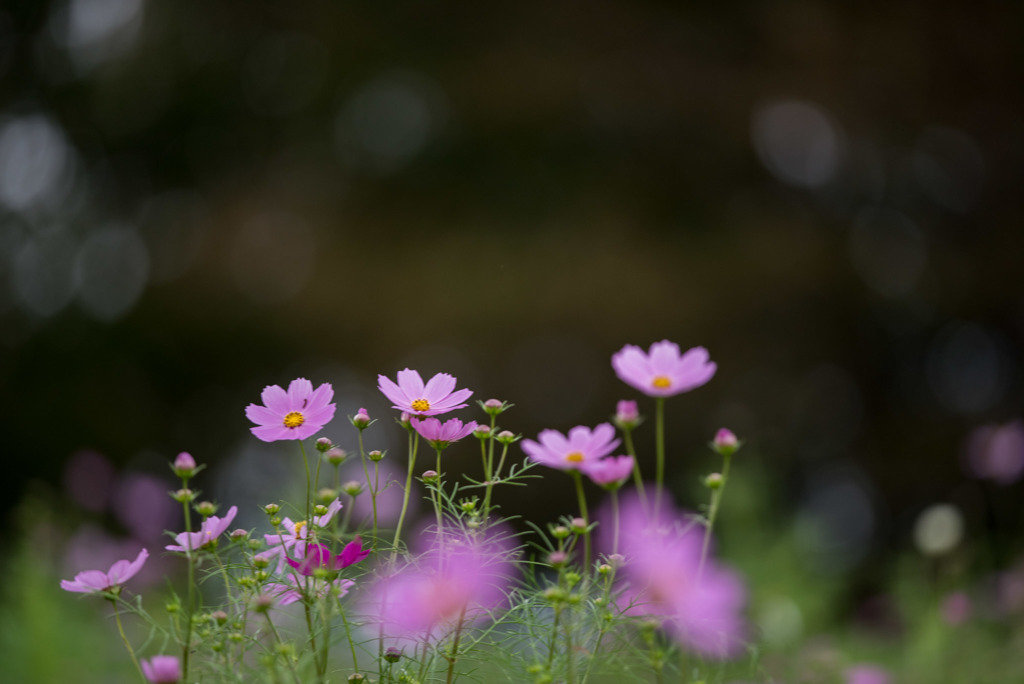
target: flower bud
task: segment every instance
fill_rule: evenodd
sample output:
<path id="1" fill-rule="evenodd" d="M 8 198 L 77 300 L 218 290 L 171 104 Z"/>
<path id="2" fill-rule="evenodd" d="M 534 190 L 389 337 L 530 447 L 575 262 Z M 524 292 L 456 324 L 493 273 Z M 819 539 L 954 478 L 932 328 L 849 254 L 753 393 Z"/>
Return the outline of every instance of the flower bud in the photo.
<path id="1" fill-rule="evenodd" d="M 351 497 L 355 497 L 362 493 L 363 489 L 362 483 L 352 480 L 343 484 L 341 488 L 342 492 Z"/>
<path id="2" fill-rule="evenodd" d="M 278 516 L 270 517 L 270 524 L 275 528 L 279 527 L 282 523 L 282 519 Z"/>
<path id="3" fill-rule="evenodd" d="M 424 482 L 431 483 L 438 481 L 439 477 L 437 472 L 433 470 L 428 470 L 423 473 L 421 477 Z"/>
<path id="4" fill-rule="evenodd" d="M 608 575 L 613 569 L 610 564 L 605 563 L 598 566 L 597 570 L 599 574 L 604 575 Z"/>
<path id="5" fill-rule="evenodd" d="M 498 415 L 507 409 L 503 401 L 491 398 L 482 403 L 483 410 L 490 415 Z"/>
<path id="6" fill-rule="evenodd" d="M 384 452 L 377 450 L 373 450 L 368 452 L 367 456 L 372 462 L 377 462 L 381 461 L 384 457 Z"/>
<path id="7" fill-rule="evenodd" d="M 272 596 L 265 594 L 261 594 L 254 599 L 253 606 L 253 610 L 258 613 L 265 613 L 272 607 L 274 602 Z"/>
<path id="8" fill-rule="evenodd" d="M 225 611 L 219 610 L 214 612 L 209 616 L 220 625 L 224 625 L 227 621 L 228 617 Z"/>
<path id="9" fill-rule="evenodd" d="M 566 596 L 566 592 L 559 587 L 550 587 L 543 592 L 544 598 L 553 603 L 565 600 Z"/>
<path id="10" fill-rule="evenodd" d="M 635 428 L 641 421 L 636 401 L 628 400 L 622 400 L 617 403 L 617 409 L 613 421 L 620 429 L 629 430 Z"/>
<path id="11" fill-rule="evenodd" d="M 326 514 L 328 510 L 327 507 L 322 504 L 318 504 L 313 507 L 313 514 L 317 516 L 322 516 Z"/>
<path id="12" fill-rule="evenodd" d="M 723 476 L 719 473 L 711 473 L 704 479 L 704 484 L 708 489 L 715 490 L 721 489 L 724 483 Z"/>
<path id="13" fill-rule="evenodd" d="M 328 450 L 325 454 L 325 458 L 331 465 L 338 466 L 346 460 L 347 456 L 347 452 L 341 448 L 333 447 Z"/>
<path id="14" fill-rule="evenodd" d="M 398 420 L 398 421 L 401 426 L 407 429 L 411 429 L 410 420 L 411 418 L 409 413 L 402 411 Z"/>
<path id="15" fill-rule="evenodd" d="M 180 609 L 180 604 L 175 601 L 170 601 L 165 606 L 165 610 L 170 614 L 176 614 Z"/>
<path id="16" fill-rule="evenodd" d="M 192 501 L 196 495 L 190 489 L 182 488 L 171 494 L 172 498 L 180 503 L 186 503 Z"/>
<path id="17" fill-rule="evenodd" d="M 622 554 L 615 553 L 608 556 L 608 560 L 612 567 L 616 569 L 620 567 L 624 564 L 625 558 Z"/>
<path id="18" fill-rule="evenodd" d="M 269 515 L 276 515 L 280 510 L 280 505 L 275 503 L 269 503 L 264 508 L 265 512 Z"/>
<path id="19" fill-rule="evenodd" d="M 582 534 L 586 532 L 588 524 L 586 520 L 580 517 L 576 517 L 571 520 L 571 529 L 574 534 Z"/>
<path id="20" fill-rule="evenodd" d="M 364 682 L 366 677 L 360 673 L 354 673 L 348 676 L 348 682 Z"/>
<path id="21" fill-rule="evenodd" d="M 480 424 L 473 432 L 474 436 L 481 440 L 486 439 L 491 436 L 491 429 L 489 425 Z"/>
<path id="22" fill-rule="evenodd" d="M 472 513 L 476 508 L 476 500 L 465 500 L 460 503 L 461 510 L 466 513 Z"/>
<path id="23" fill-rule="evenodd" d="M 563 525 L 559 525 L 554 527 L 550 530 L 553 537 L 557 539 L 564 539 L 568 537 L 570 533 L 569 529 Z"/>
<path id="24" fill-rule="evenodd" d="M 188 452 L 181 452 L 176 458 L 172 467 L 176 475 L 181 478 L 186 479 L 190 478 L 195 474 L 197 466 L 193 457 Z"/>
<path id="25" fill-rule="evenodd" d="M 268 567 L 270 562 L 267 558 L 256 556 L 252 561 L 255 568 L 262 569 Z"/>
<path id="26" fill-rule="evenodd" d="M 358 429 L 362 430 L 369 426 L 372 421 L 371 420 L 365 408 L 360 408 L 356 414 L 350 419 L 353 425 Z"/>
<path id="27" fill-rule="evenodd" d="M 394 646 L 391 646 L 386 649 L 384 653 L 384 658 L 387 662 L 394 663 L 398 662 L 402 657 L 402 651 Z"/>
<path id="28" fill-rule="evenodd" d="M 203 501 L 196 504 L 194 508 L 201 516 L 205 518 L 215 514 L 217 511 L 217 507 L 214 503 L 207 501 Z"/>
<path id="29" fill-rule="evenodd" d="M 722 428 L 716 434 L 711 446 L 713 450 L 724 457 L 730 456 L 740 448 L 741 444 L 735 435 L 728 429 Z"/>
<path id="30" fill-rule="evenodd" d="M 579 573 L 570 571 L 565 573 L 565 579 L 567 584 L 572 587 L 579 583 L 582 578 Z"/>
<path id="31" fill-rule="evenodd" d="M 498 433 L 495 437 L 499 443 L 505 444 L 509 444 L 513 443 L 519 439 L 519 437 L 511 432 L 506 430 L 505 430 Z"/>
<path id="32" fill-rule="evenodd" d="M 318 490 L 316 497 L 318 502 L 322 504 L 330 504 L 333 500 L 337 498 L 337 492 L 330 488 L 325 487 Z"/>
<path id="33" fill-rule="evenodd" d="M 318 451 L 322 453 L 327 451 L 332 448 L 333 445 L 331 439 L 324 437 L 322 437 L 317 439 L 315 444 Z"/>
<path id="34" fill-rule="evenodd" d="M 246 539 L 248 535 L 248 531 L 240 528 L 233 530 L 230 534 L 230 539 L 233 541 L 240 541 Z"/>
<path id="35" fill-rule="evenodd" d="M 568 555 L 565 551 L 557 550 L 550 553 L 547 558 L 548 564 L 555 568 L 559 568 L 565 565 L 568 559 Z"/>

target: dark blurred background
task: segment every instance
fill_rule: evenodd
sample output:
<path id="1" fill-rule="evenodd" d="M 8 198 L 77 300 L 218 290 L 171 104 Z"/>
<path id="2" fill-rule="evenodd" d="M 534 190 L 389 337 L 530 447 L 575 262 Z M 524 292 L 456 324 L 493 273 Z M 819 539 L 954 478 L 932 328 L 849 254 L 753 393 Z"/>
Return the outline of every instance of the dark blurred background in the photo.
<path id="1" fill-rule="evenodd" d="M 390 447 L 400 465 L 402 442 L 375 379 L 410 365 L 424 373 L 451 372 L 481 400 L 495 396 L 518 404 L 501 422 L 524 435 L 608 420 L 617 399 L 636 396 L 611 373 L 609 357 L 626 342 L 646 346 L 662 338 L 708 347 L 720 370 L 710 385 L 669 402 L 671 459 L 676 489 L 691 507 L 698 475 L 718 467 L 703 445 L 724 425 L 747 441 L 735 468 L 765 491 L 781 519 L 814 519 L 821 558 L 853 569 L 907 542 L 914 515 L 931 502 L 954 501 L 971 531 L 990 528 L 994 509 L 1007 539 L 1020 530 L 1019 485 L 993 486 L 988 505 L 965 465 L 965 446 L 976 429 L 1021 418 L 1024 296 L 1021 184 L 1024 155 L 1021 4 L 1002 2 L 751 2 L 383 3 L 361 2 L 243 3 L 149 0 L 8 0 L 0 11 L 0 417 L 5 439 L 0 501 L 8 514 L 32 491 L 62 499 L 82 479 L 81 453 L 98 452 L 119 471 L 168 477 L 165 462 L 184 449 L 211 466 L 203 487 L 226 503 L 270 501 L 295 455 L 282 444 L 264 446 L 249 435 L 243 409 L 268 384 L 285 384 L 296 375 L 335 385 L 341 415 L 365 406 L 381 421 L 367 446 Z M 518 498 L 505 496 L 506 510 L 546 520 L 572 505 L 567 481 L 550 476 Z M 355 438 L 342 418 L 323 433 L 351 449 Z M 91 488 L 100 511 L 110 478 Z M 649 430 L 638 444 L 649 458 Z"/>

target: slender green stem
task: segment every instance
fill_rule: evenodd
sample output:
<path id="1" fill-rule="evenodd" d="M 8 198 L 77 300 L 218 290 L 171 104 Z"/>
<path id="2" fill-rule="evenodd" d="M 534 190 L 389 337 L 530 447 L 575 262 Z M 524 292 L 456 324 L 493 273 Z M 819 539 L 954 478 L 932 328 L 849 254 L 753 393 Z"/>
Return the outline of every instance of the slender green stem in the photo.
<path id="1" fill-rule="evenodd" d="M 617 489 L 613 489 L 610 494 L 613 516 L 613 543 L 612 554 L 618 554 L 618 548 L 620 529 L 620 515 Z"/>
<path id="2" fill-rule="evenodd" d="M 186 535 L 185 551 L 188 568 L 187 596 L 186 615 L 186 630 L 185 639 L 183 644 L 182 665 L 183 680 L 188 682 L 189 660 L 193 622 L 195 573 L 191 533 L 192 533 L 189 500 L 182 501 Z M 187 479 L 182 483 L 187 486 Z"/>
<path id="3" fill-rule="evenodd" d="M 270 617 L 269 613 L 264 613 L 264 616 L 276 641 L 280 645 L 284 644 L 277 630 Z M 286 653 L 281 655 L 285 659 L 289 669 L 296 684 L 301 684 L 293 663 L 290 657 Z"/>
<path id="4" fill-rule="evenodd" d="M 466 611 L 466 606 L 463 606 L 458 622 L 453 642 L 451 655 L 449 658 L 449 666 L 447 676 L 446 684 L 452 684 L 454 675 L 454 670 L 456 662 L 458 658 L 458 649 Z"/>
<path id="5" fill-rule="evenodd" d="M 358 659 L 354 643 L 352 639 L 349 625 L 345 613 L 344 608 L 339 607 L 339 613 L 342 619 L 343 625 L 345 630 L 346 638 L 349 644 L 353 661 L 354 672 L 359 673 Z"/>
<path id="6" fill-rule="evenodd" d="M 148 681 L 143 672 L 134 650 L 126 636 L 120 617 L 120 613 L 118 609 L 116 597 L 110 599 L 113 606 L 115 618 L 119 633 L 125 646 L 129 653 L 131 659 L 143 681 Z"/>
<path id="7" fill-rule="evenodd" d="M 661 501 L 664 485 L 665 452 L 664 435 L 664 407 L 665 399 L 659 396 L 656 400 L 656 482 L 655 502 L 654 507 L 655 511 L 655 515 L 660 515 L 660 511 Z"/>
<path id="8" fill-rule="evenodd" d="M 305 594 L 303 601 L 305 616 L 315 668 L 318 674 L 320 673 L 320 662 L 314 628 L 312 622 L 310 606 L 311 599 L 309 593 L 309 584 L 307 581 Z"/>
<path id="9" fill-rule="evenodd" d="M 410 429 L 409 442 L 409 455 L 408 468 L 402 507 L 396 528 L 395 535 L 392 545 L 393 547 L 390 562 L 393 567 L 397 557 L 401 531 L 405 516 L 407 511 L 410 495 L 416 455 L 418 444 L 418 434 Z"/>
<path id="10" fill-rule="evenodd" d="M 311 474 L 308 460 L 303 441 L 299 440 L 300 449 L 303 457 L 306 476 L 306 486 L 305 515 L 304 519 L 308 525 L 310 532 L 312 527 L 311 514 Z"/>
<path id="11" fill-rule="evenodd" d="M 485 524 L 489 517 L 489 513 L 491 505 L 491 497 L 495 479 L 500 478 L 501 474 L 508 450 L 508 444 L 504 444 L 497 468 L 492 471 L 491 476 L 488 480 L 485 492 L 484 509 L 484 516 Z M 491 457 L 494 457 L 492 452 Z"/>
<path id="12" fill-rule="evenodd" d="M 731 455 L 725 455 L 724 460 L 721 483 L 717 489 L 712 490 L 708 516 L 708 520 L 703 541 L 697 576 L 699 580 L 705 564 L 714 525 L 720 505 L 720 503 L 728 478 Z"/>
<path id="13" fill-rule="evenodd" d="M 639 462 L 636 452 L 632 437 L 632 430 L 624 427 L 623 433 L 627 454 L 633 457 L 634 461 L 633 475 L 635 487 L 640 499 L 643 509 L 647 510 L 647 502 L 645 486 L 642 479 Z"/>
<path id="14" fill-rule="evenodd" d="M 581 516 L 589 527 L 589 519 L 585 496 L 582 481 L 582 476 L 578 470 L 569 470 L 575 483 L 578 500 Z M 591 557 L 591 545 L 590 532 L 589 530 L 584 533 L 584 544 L 585 548 L 584 557 L 584 569 L 589 573 Z"/>
<path id="15" fill-rule="evenodd" d="M 436 449 L 437 458 L 436 465 L 437 479 L 435 484 L 436 490 L 436 501 L 434 502 L 437 520 L 437 535 L 439 544 L 443 544 L 443 521 L 442 508 L 443 498 L 441 493 L 443 480 L 441 470 L 441 459 L 442 449 Z M 433 500 L 435 492 L 432 489 L 431 493 Z"/>
<path id="16" fill-rule="evenodd" d="M 373 522 L 373 549 L 376 553 L 378 541 L 378 516 L 376 500 L 377 493 L 376 486 L 376 482 L 371 482 L 365 454 L 362 430 L 358 430 L 358 438 L 360 457 L 367 482 L 367 487 L 370 492 L 372 508 Z M 376 462 L 375 464 L 375 473 L 376 471 Z"/>
<path id="17" fill-rule="evenodd" d="M 326 684 L 327 680 L 326 676 L 328 663 L 328 656 L 330 641 L 331 623 L 330 616 L 334 601 L 336 600 L 333 595 L 333 584 L 328 580 L 325 605 L 322 609 L 322 615 L 323 629 L 321 662 L 319 675 L 323 683 Z"/>

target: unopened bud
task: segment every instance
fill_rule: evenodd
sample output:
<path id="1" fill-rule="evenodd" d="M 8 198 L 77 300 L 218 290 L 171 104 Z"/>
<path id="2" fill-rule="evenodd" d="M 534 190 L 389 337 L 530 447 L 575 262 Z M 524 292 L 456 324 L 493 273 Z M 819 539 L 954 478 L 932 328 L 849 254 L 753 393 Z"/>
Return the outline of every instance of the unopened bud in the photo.
<path id="1" fill-rule="evenodd" d="M 548 601 L 552 603 L 565 600 L 566 596 L 566 592 L 562 589 L 558 587 L 550 587 L 545 590 L 543 595 Z"/>
<path id="2" fill-rule="evenodd" d="M 559 525 L 551 528 L 551 535 L 557 539 L 564 539 L 568 537 L 570 533 L 569 529 L 563 525 Z"/>
<path id="3" fill-rule="evenodd" d="M 224 625 L 227 621 L 228 617 L 225 611 L 219 610 L 214 612 L 209 616 L 220 625 Z"/>
<path id="4" fill-rule="evenodd" d="M 270 523 L 273 527 L 277 528 L 278 527 L 282 524 L 282 520 L 279 516 L 275 516 L 270 518 Z"/>
<path id="5" fill-rule="evenodd" d="M 365 429 L 372 421 L 365 408 L 360 408 L 356 414 L 350 419 L 353 425 L 360 430 Z"/>
<path id="6" fill-rule="evenodd" d="M 548 555 L 547 560 L 548 564 L 555 568 L 559 568 L 565 565 L 568 559 L 568 554 L 563 551 L 553 551 Z"/>
<path id="7" fill-rule="evenodd" d="M 327 507 L 322 504 L 318 504 L 313 507 L 313 514 L 317 516 L 322 516 L 326 514 L 328 510 Z"/>
<path id="8" fill-rule="evenodd" d="M 723 476 L 719 473 L 712 473 L 705 477 L 704 484 L 706 487 L 712 490 L 718 490 L 723 486 L 724 482 Z"/>
<path id="9" fill-rule="evenodd" d="M 576 517 L 571 520 L 571 529 L 573 533 L 578 534 L 582 534 L 586 532 L 588 524 L 586 520 L 580 517 Z"/>
<path id="10" fill-rule="evenodd" d="M 472 513 L 476 508 L 476 500 L 465 500 L 460 503 L 461 510 L 466 513 Z"/>
<path id="11" fill-rule="evenodd" d="M 617 403 L 617 407 L 613 422 L 622 429 L 627 430 L 635 428 L 640 422 L 640 416 L 638 410 L 637 402 L 630 400 L 622 400 Z"/>
<path id="12" fill-rule="evenodd" d="M 398 662 L 402 657 L 402 651 L 397 648 L 392 646 L 387 648 L 384 653 L 384 657 L 387 662 L 394 663 Z"/>
<path id="13" fill-rule="evenodd" d="M 176 458 L 172 466 L 175 473 L 179 478 L 187 479 L 191 477 L 195 474 L 197 466 L 193 457 L 188 452 L 181 452 Z"/>
<path id="14" fill-rule="evenodd" d="M 170 495 L 179 503 L 186 503 L 192 501 L 196 495 L 189 489 L 183 487 Z"/>
<path id="15" fill-rule="evenodd" d="M 205 518 L 215 514 L 217 510 L 217 506 L 213 503 L 208 501 L 203 501 L 196 504 L 195 507 L 196 512 Z"/>
<path id="16" fill-rule="evenodd" d="M 362 493 L 363 489 L 362 483 L 352 480 L 343 484 L 341 488 L 342 492 L 351 497 L 355 497 Z"/>
<path id="17" fill-rule="evenodd" d="M 348 676 L 348 682 L 364 682 L 366 677 L 360 673 L 354 673 Z"/>
<path id="18" fill-rule="evenodd" d="M 608 560 L 613 568 L 618 568 L 622 566 L 625 560 L 625 556 L 615 553 L 608 556 Z"/>
<path id="19" fill-rule="evenodd" d="M 253 608 L 256 613 L 265 613 L 272 607 L 274 602 L 272 596 L 265 594 L 261 594 L 254 599 Z"/>
<path id="20" fill-rule="evenodd" d="M 240 528 L 232 531 L 229 536 L 232 541 L 238 541 L 245 540 L 249 533 L 245 530 Z"/>
<path id="21" fill-rule="evenodd" d="M 497 441 L 503 444 L 510 444 L 518 440 L 520 438 L 511 432 L 506 430 L 499 432 L 496 436 Z"/>
<path id="22" fill-rule="evenodd" d="M 399 424 L 407 429 L 411 429 L 410 424 L 410 420 L 411 418 L 409 413 L 403 411 L 400 415 L 398 420 Z"/>
<path id="23" fill-rule="evenodd" d="M 504 402 L 494 398 L 486 400 L 483 404 L 483 408 L 485 412 L 491 415 L 497 415 L 503 412 L 506 408 Z"/>
<path id="24" fill-rule="evenodd" d="M 487 438 L 491 436 L 491 428 L 487 425 L 480 424 L 473 432 L 474 436 L 482 440 Z"/>
<path id="25" fill-rule="evenodd" d="M 253 558 L 253 563 L 254 567 L 258 569 L 262 569 L 268 567 L 270 562 L 267 558 L 257 556 Z"/>
<path id="26" fill-rule="evenodd" d="M 331 440 L 325 437 L 321 437 L 316 440 L 316 449 L 322 453 L 327 451 L 332 448 L 333 445 Z"/>
<path id="27" fill-rule="evenodd" d="M 380 462 L 384 457 L 384 452 L 377 450 L 371 450 L 367 455 L 370 460 L 374 462 Z"/>
<path id="28" fill-rule="evenodd" d="M 275 503 L 271 503 L 264 506 L 265 512 L 269 515 L 276 515 L 280 510 L 280 505 Z"/>
<path id="29" fill-rule="evenodd" d="M 717 432 L 711 445 L 712 449 L 724 457 L 730 456 L 740 448 L 741 444 L 735 435 L 728 429 L 722 428 Z"/>
<path id="30" fill-rule="evenodd" d="M 427 470 L 421 476 L 423 481 L 428 483 L 432 483 L 437 481 L 439 477 L 437 471 L 431 470 Z"/>
<path id="31" fill-rule="evenodd" d="M 337 498 L 337 492 L 333 489 L 325 487 L 318 490 L 316 497 L 318 502 L 322 504 L 330 504 L 333 500 Z"/>
<path id="32" fill-rule="evenodd" d="M 605 563 L 600 565 L 597 569 L 599 574 L 606 575 L 610 573 L 613 569 L 610 564 Z"/>
<path id="33" fill-rule="evenodd" d="M 344 462 L 347 457 L 347 452 L 340 448 L 334 447 L 325 452 L 324 458 L 332 465 L 337 466 Z"/>

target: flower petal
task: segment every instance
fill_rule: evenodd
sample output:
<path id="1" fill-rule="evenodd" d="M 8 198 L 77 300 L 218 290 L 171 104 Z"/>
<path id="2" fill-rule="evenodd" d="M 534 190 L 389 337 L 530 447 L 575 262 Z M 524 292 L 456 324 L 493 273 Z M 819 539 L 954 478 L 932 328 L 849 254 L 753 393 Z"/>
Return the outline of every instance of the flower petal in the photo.
<path id="1" fill-rule="evenodd" d="M 250 428 L 250 431 L 261 440 L 267 442 L 271 442 L 281 440 L 294 438 L 289 434 L 290 430 L 282 425 L 266 425 Z"/>
<path id="2" fill-rule="evenodd" d="M 246 417 L 251 421 L 259 425 L 266 425 L 281 424 L 283 419 L 283 415 L 263 406 L 251 404 L 245 408 Z"/>
<path id="3" fill-rule="evenodd" d="M 282 416 L 290 410 L 289 405 L 288 396 L 284 389 L 277 385 L 271 385 L 265 387 L 261 394 L 261 398 L 265 406 L 276 413 L 278 413 Z"/>
<path id="4" fill-rule="evenodd" d="M 456 384 L 456 378 L 449 374 L 445 373 L 437 373 L 427 383 L 423 391 L 423 395 L 432 406 L 448 397 L 454 391 Z"/>
<path id="5" fill-rule="evenodd" d="M 410 401 L 424 397 L 424 384 L 420 375 L 417 371 L 407 368 L 397 373 L 398 384 L 406 394 Z"/>
<path id="6" fill-rule="evenodd" d="M 383 375 L 378 375 L 378 389 L 390 400 L 398 406 L 394 407 L 405 409 L 409 408 L 413 399 L 408 396 L 404 389 L 403 389 L 388 377 Z"/>
<path id="7" fill-rule="evenodd" d="M 289 411 L 303 411 L 307 409 L 310 397 L 313 391 L 312 384 L 308 379 L 302 378 L 295 378 L 289 385 L 288 391 L 289 407 Z"/>

